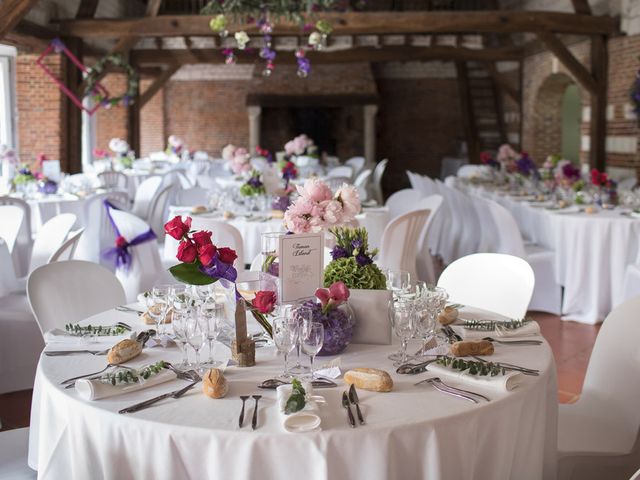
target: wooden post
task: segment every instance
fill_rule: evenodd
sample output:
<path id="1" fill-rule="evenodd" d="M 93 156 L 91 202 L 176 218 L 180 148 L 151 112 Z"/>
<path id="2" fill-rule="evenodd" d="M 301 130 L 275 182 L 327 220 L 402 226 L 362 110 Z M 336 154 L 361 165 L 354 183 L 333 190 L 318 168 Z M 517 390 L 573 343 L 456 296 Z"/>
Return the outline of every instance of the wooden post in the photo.
<path id="1" fill-rule="evenodd" d="M 233 361 L 236 361 L 239 367 L 248 367 L 255 366 L 255 341 L 247 337 L 247 329 L 246 312 L 243 300 L 241 300 L 236 303 L 235 322 L 236 337 L 232 341 L 231 349 Z"/>
<path id="2" fill-rule="evenodd" d="M 591 73 L 597 87 L 596 91 L 591 94 L 590 150 L 590 164 L 592 168 L 596 168 L 601 171 L 604 171 L 606 167 L 606 147 L 607 125 L 606 119 L 607 97 L 607 85 L 608 63 L 607 40 L 605 36 L 594 36 L 591 40 Z"/>
<path id="3" fill-rule="evenodd" d="M 63 140 L 63 146 L 61 154 L 61 164 L 62 170 L 71 173 L 80 173 L 82 170 L 82 110 L 75 105 L 66 95 L 62 95 L 62 118 L 67 120 L 63 123 L 61 136 Z M 82 75 L 80 70 L 70 61 L 65 57 L 63 57 L 63 80 L 66 85 L 78 85 L 82 80 Z M 64 41 L 68 49 L 82 62 L 82 40 L 78 38 L 65 38 Z"/>
<path id="4" fill-rule="evenodd" d="M 460 100 L 460 107 L 467 146 L 467 150 L 470 163 L 479 163 L 479 159 L 480 149 L 477 129 L 470 92 L 470 88 L 467 65 L 466 62 L 458 61 L 456 64 L 457 77 Z"/>
<path id="5" fill-rule="evenodd" d="M 127 140 L 131 148 L 139 157 L 140 153 L 140 120 L 141 100 L 139 84 L 135 95 L 133 104 L 130 104 L 127 109 Z"/>

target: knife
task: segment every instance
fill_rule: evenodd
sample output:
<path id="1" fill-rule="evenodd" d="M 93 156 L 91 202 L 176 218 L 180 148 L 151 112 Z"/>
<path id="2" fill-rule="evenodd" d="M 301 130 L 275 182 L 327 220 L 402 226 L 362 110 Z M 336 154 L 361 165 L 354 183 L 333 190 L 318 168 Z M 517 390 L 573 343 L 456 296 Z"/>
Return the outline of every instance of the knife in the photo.
<path id="1" fill-rule="evenodd" d="M 342 397 L 342 403 L 343 407 L 347 410 L 349 423 L 353 429 L 356 427 L 355 419 L 351 410 L 350 406 L 350 402 L 346 391 L 344 391 Z"/>
<path id="2" fill-rule="evenodd" d="M 123 409 L 117 412 L 121 414 L 126 413 L 133 413 L 149 407 L 154 404 L 164 399 L 171 397 L 176 399 L 179 398 L 196 385 L 200 380 L 197 380 L 186 386 L 178 390 L 161 395 L 139 403 Z"/>
<path id="3" fill-rule="evenodd" d="M 356 389 L 354 384 L 351 384 L 350 388 L 349 389 L 349 398 L 350 402 L 354 404 L 356 408 L 356 411 L 360 425 L 364 425 L 365 423 L 361 410 L 359 406 L 359 400 Z"/>

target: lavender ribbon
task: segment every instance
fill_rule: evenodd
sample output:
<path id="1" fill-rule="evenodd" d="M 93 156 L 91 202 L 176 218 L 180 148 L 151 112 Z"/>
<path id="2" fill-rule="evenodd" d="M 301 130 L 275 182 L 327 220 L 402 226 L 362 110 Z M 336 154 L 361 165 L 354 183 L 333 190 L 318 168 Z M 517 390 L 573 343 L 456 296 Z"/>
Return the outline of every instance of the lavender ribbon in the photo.
<path id="1" fill-rule="evenodd" d="M 116 240 L 120 238 L 124 240 L 121 244 L 106 250 L 102 255 L 105 260 L 112 261 L 116 269 L 121 268 L 128 270 L 132 263 L 132 256 L 129 248 L 157 238 L 155 234 L 151 229 L 137 236 L 128 243 L 121 234 L 111 215 L 110 209 L 121 210 L 106 199 L 103 202 L 106 209 L 107 216 L 116 234 Z"/>

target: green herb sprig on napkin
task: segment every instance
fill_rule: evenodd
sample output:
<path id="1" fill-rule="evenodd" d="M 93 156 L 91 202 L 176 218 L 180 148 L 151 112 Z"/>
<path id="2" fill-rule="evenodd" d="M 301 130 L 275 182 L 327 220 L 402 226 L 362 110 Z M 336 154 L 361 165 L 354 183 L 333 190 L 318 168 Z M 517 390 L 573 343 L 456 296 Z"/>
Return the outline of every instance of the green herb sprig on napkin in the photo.
<path id="1" fill-rule="evenodd" d="M 503 376 L 506 370 L 502 367 L 490 362 L 473 361 L 450 357 L 443 357 L 435 361 L 439 364 L 456 370 L 463 371 L 471 375 L 480 376 L 494 376 L 502 374 Z"/>
<path id="2" fill-rule="evenodd" d="M 297 412 L 301 410 L 305 407 L 306 403 L 305 397 L 306 393 L 299 380 L 293 378 L 292 383 L 292 392 L 289 398 L 286 403 L 284 413 L 288 415 Z"/>
<path id="3" fill-rule="evenodd" d="M 139 370 L 126 368 L 117 368 L 114 372 L 106 373 L 100 378 L 103 383 L 108 383 L 112 385 L 136 383 L 140 382 L 140 379 L 145 380 L 149 379 L 150 377 L 159 373 L 165 368 L 166 363 L 162 360 L 158 362 L 144 367 Z"/>
<path id="4" fill-rule="evenodd" d="M 121 326 L 82 326 L 70 323 L 65 325 L 65 330 L 70 334 L 76 336 L 84 336 L 88 335 L 103 336 L 115 336 L 123 334 L 127 331 L 125 328 Z"/>

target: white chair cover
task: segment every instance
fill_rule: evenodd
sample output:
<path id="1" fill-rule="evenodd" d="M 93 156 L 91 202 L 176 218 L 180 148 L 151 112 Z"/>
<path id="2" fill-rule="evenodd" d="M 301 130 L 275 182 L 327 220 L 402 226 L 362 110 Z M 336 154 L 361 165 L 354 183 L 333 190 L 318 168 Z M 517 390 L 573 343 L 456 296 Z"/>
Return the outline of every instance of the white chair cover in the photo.
<path id="1" fill-rule="evenodd" d="M 29 269 L 30 272 L 47 263 L 51 257 L 62 245 L 66 240 L 72 228 L 76 221 L 76 216 L 72 214 L 68 213 L 58 215 L 45 223 L 38 231 L 34 244 Z"/>
<path id="2" fill-rule="evenodd" d="M 385 229 L 382 239 L 378 263 L 383 268 L 394 270 L 403 270 L 409 272 L 413 280 L 417 278 L 416 262 L 419 246 L 419 242 L 428 217 L 430 212 L 427 208 L 406 213 L 398 217 L 390 222 Z"/>
<path id="3" fill-rule="evenodd" d="M 173 192 L 176 187 L 172 185 L 167 185 L 169 186 L 162 187 L 154 197 L 149 208 L 149 215 L 148 220 L 151 227 L 160 240 L 164 235 L 164 226 L 166 219 L 168 216 L 168 208 Z"/>
<path id="4" fill-rule="evenodd" d="M 53 254 L 49 259 L 47 263 L 52 263 L 58 261 L 70 260 L 74 259 L 75 252 L 79 241 L 84 231 L 84 227 L 75 232 L 71 232 L 68 238 Z"/>
<path id="5" fill-rule="evenodd" d="M 388 163 L 388 159 L 382 159 L 376 166 L 374 170 L 371 185 L 370 183 L 371 193 L 370 198 L 374 199 L 379 205 L 383 205 L 384 201 L 382 189 L 382 178 L 386 169 Z"/>
<path id="6" fill-rule="evenodd" d="M 640 297 L 635 297 L 614 309 L 604 320 L 595 342 L 588 365 L 581 395 L 576 403 L 560 405 L 558 427 L 559 478 L 587 480 L 610 478 L 628 478 L 637 469 L 640 450 L 639 432 L 640 428 L 640 411 L 637 407 L 637 399 L 640 395 L 640 366 L 638 354 L 638 339 L 640 335 L 640 323 L 637 316 L 640 311 Z"/>
<path id="7" fill-rule="evenodd" d="M 12 206 L 21 209 L 23 213 L 22 218 L 22 222 L 18 223 L 18 216 L 15 212 L 10 214 L 6 210 L 1 210 L 3 221 L 6 215 L 13 215 L 12 221 L 0 222 L 0 234 L 7 242 L 11 253 L 16 274 L 20 276 L 25 276 L 28 272 L 28 267 L 30 259 L 32 246 L 31 213 L 30 207 L 28 203 L 21 199 L 5 196 L 0 196 L 0 208 L 7 206 Z M 2 228 L 8 228 L 10 232 L 14 231 L 18 233 L 9 234 L 16 239 L 11 243 L 5 236 Z"/>
<path id="8" fill-rule="evenodd" d="M 434 263 L 429 247 L 428 240 L 431 233 L 434 221 L 438 216 L 443 200 L 442 196 L 438 195 L 432 195 L 416 202 L 416 209 L 427 209 L 431 212 L 427 219 L 426 223 L 418 243 L 419 247 L 416 262 L 417 278 L 431 284 L 435 284 L 436 278 Z"/>
<path id="9" fill-rule="evenodd" d="M 102 186 L 106 188 L 118 188 L 126 190 L 128 187 L 128 177 L 123 172 L 115 171 L 105 171 L 98 173 L 97 177 L 100 181 Z"/>
<path id="10" fill-rule="evenodd" d="M 403 189 L 393 193 L 388 198 L 385 205 L 389 211 L 389 218 L 392 220 L 408 212 L 416 209 L 415 207 L 417 203 L 423 196 L 417 189 Z"/>
<path id="11" fill-rule="evenodd" d="M 135 215 L 143 219 L 148 219 L 150 205 L 162 182 L 163 178 L 159 176 L 153 176 L 146 179 L 141 183 L 136 191 L 133 206 L 131 211 Z"/>
<path id="12" fill-rule="evenodd" d="M 0 479 L 13 480 L 35 480 L 37 477 L 37 472 L 31 469 L 27 464 L 28 460 L 29 427 L 4 431 L 0 433 Z"/>
<path id="13" fill-rule="evenodd" d="M 437 284 L 448 292 L 450 303 L 458 303 L 494 312 L 513 319 L 522 319 L 525 315 L 534 290 L 535 278 L 532 268 L 525 260 L 514 256 L 490 253 L 479 253 L 463 257 L 450 264 L 442 273 Z"/>
<path id="14" fill-rule="evenodd" d="M 10 294 L 10 293 L 18 288 L 18 284 L 10 253 L 6 242 L 0 237 L 0 297 L 1 298 Z"/>
<path id="15" fill-rule="evenodd" d="M 173 202 L 174 205 L 183 206 L 192 206 L 207 205 L 208 201 L 208 192 L 205 188 L 199 187 L 193 187 L 188 189 L 179 189 L 176 193 L 175 198 Z"/>
<path id="16" fill-rule="evenodd" d="M 634 264 L 628 266 L 625 272 L 624 280 L 623 285 L 623 300 L 627 300 L 636 296 L 640 296 L 640 249 L 638 252 L 638 256 Z"/>
<path id="17" fill-rule="evenodd" d="M 75 259 L 88 261 L 101 264 L 107 269 L 114 270 L 113 264 L 102 258 L 102 253 L 113 245 L 114 234 L 112 226 L 108 218 L 104 204 L 105 199 L 111 201 L 113 192 L 108 192 L 95 195 L 87 199 L 84 205 L 84 217 L 88 220 L 83 234 L 80 238 L 75 253 Z"/>
<path id="18" fill-rule="evenodd" d="M 331 169 L 327 173 L 328 178 L 340 177 L 347 178 L 349 184 L 353 176 L 353 171 L 352 167 L 345 165 L 341 165 Z"/>
<path id="19" fill-rule="evenodd" d="M 352 168 L 353 174 L 355 176 L 359 175 L 362 171 L 366 163 L 366 159 L 362 156 L 358 156 L 348 159 L 344 164 Z"/>
<path id="20" fill-rule="evenodd" d="M 351 180 L 347 177 L 338 176 L 340 177 L 329 177 L 324 180 L 324 183 L 334 192 L 344 184 L 350 184 Z"/>
<path id="21" fill-rule="evenodd" d="M 367 169 L 360 172 L 357 176 L 354 182 L 354 186 L 357 188 L 361 201 L 364 201 L 368 199 L 369 192 L 369 186 L 373 173 L 371 169 Z"/>

